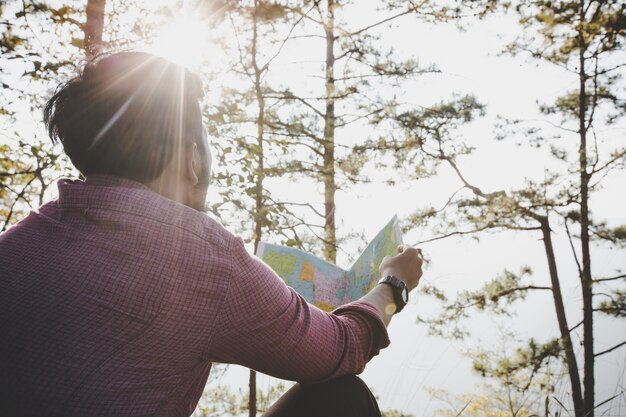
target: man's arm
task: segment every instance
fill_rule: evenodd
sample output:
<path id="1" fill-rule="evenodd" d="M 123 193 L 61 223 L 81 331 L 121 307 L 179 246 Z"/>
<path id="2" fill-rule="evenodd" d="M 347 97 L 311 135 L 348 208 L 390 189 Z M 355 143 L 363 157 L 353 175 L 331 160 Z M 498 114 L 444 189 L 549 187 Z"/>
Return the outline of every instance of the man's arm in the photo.
<path id="1" fill-rule="evenodd" d="M 370 359 L 389 343 L 385 327 L 390 320 L 384 308 L 394 300 L 390 290 L 380 285 L 359 301 L 342 306 L 332 313 L 327 313 L 307 303 L 305 299 L 290 288 L 263 262 L 247 253 L 240 239 L 236 239 L 231 250 L 233 258 L 233 267 L 223 311 L 218 318 L 209 348 L 208 356 L 213 361 L 240 364 L 277 377 L 305 382 L 317 382 L 347 374 L 360 373 Z"/>

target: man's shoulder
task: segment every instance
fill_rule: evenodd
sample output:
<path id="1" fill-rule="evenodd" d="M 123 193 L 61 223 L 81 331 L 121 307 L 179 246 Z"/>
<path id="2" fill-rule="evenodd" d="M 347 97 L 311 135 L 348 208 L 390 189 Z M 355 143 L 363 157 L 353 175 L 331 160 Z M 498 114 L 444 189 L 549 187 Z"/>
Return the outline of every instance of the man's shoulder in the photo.
<path id="1" fill-rule="evenodd" d="M 148 231 L 152 230 L 156 235 L 161 234 L 168 229 L 176 230 L 189 236 L 223 248 L 229 248 L 236 237 L 219 222 L 207 214 L 181 204 L 167 198 L 146 187 L 127 181 L 110 182 L 108 178 L 106 182 L 99 178 L 99 183 L 68 180 L 62 180 L 58 182 L 59 189 L 58 208 L 62 210 L 69 209 L 96 210 L 108 212 L 119 221 L 129 221 L 133 223 L 141 223 Z"/>
<path id="2" fill-rule="evenodd" d="M 229 249 L 236 238 L 236 236 L 228 230 L 217 220 L 204 213 L 197 212 L 192 215 L 198 216 L 198 221 L 201 230 L 200 237 L 209 242 Z"/>

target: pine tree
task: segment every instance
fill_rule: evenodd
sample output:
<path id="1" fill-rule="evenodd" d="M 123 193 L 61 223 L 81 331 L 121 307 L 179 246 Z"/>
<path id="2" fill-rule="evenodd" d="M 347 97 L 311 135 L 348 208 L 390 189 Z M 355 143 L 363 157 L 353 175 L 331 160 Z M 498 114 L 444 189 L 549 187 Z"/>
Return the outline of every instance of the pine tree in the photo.
<path id="1" fill-rule="evenodd" d="M 594 371 L 595 359 L 593 337 L 593 282 L 590 243 L 594 227 L 589 207 L 591 193 L 595 187 L 592 180 L 603 175 L 606 170 L 626 161 L 626 148 L 616 149 L 605 160 L 599 151 L 594 129 L 601 112 L 607 108 L 610 113 L 608 122 L 612 122 L 626 112 L 626 101 L 619 99 L 619 68 L 626 65 L 623 49 L 626 38 L 626 4 L 620 1 L 581 1 L 538 2 L 522 2 L 515 7 L 526 29 L 538 28 L 540 35 L 536 38 L 525 39 L 511 46 L 512 51 L 527 50 L 536 58 L 560 66 L 565 70 L 576 74 L 578 78 L 578 89 L 556 99 L 554 104 L 543 106 L 543 114 L 559 114 L 565 123 L 571 120 L 577 125 L 576 130 L 578 137 L 578 167 L 579 183 L 574 192 L 579 195 L 575 202 L 581 207 L 564 221 L 575 220 L 580 226 L 580 248 L 581 258 L 578 266 L 581 282 L 583 305 L 584 374 L 582 403 L 576 409 L 582 408 L 582 415 L 592 417 L 596 405 L 594 389 L 595 382 Z"/>
<path id="2" fill-rule="evenodd" d="M 506 230 L 538 232 L 542 238 L 548 269 L 549 287 L 527 283 L 528 271 L 517 274 L 507 271 L 476 292 L 462 294 L 451 302 L 435 288 L 428 287 L 424 290 L 444 300 L 442 316 L 421 320 L 431 325 L 434 332 L 460 338 L 464 336 L 463 325 L 457 325 L 471 309 L 505 312 L 510 302 L 523 299 L 529 291 L 551 291 L 559 330 L 559 350 L 553 352 L 563 359 L 568 373 L 575 417 L 592 416 L 597 405 L 594 394 L 594 363 L 597 356 L 612 352 L 626 343 L 621 343 L 602 352 L 593 352 L 593 315 L 596 310 L 619 317 L 624 313 L 624 289 L 610 287 L 607 300 L 594 307 L 592 301 L 598 284 L 623 282 L 623 273 L 610 277 L 594 277 L 591 267 L 591 241 L 623 248 L 623 227 L 611 229 L 591 217 L 589 207 L 591 193 L 599 188 L 606 173 L 624 166 L 626 151 L 623 146 L 603 149 L 598 133 L 598 125 L 615 123 L 625 113 L 624 101 L 619 98 L 620 84 L 619 70 L 626 62 L 622 46 L 626 35 L 625 4 L 615 1 L 507 2 L 508 9 L 517 11 L 524 30 L 522 36 L 508 48 L 509 52 L 523 54 L 557 66 L 577 78 L 578 89 L 555 99 L 554 104 L 542 105 L 540 109 L 547 118 L 561 118 L 549 124 L 556 126 L 556 133 L 518 120 L 507 120 L 508 130 L 502 136 L 509 136 L 521 126 L 530 146 L 549 148 L 554 158 L 572 164 L 568 172 L 547 174 L 543 182 L 530 182 L 522 189 L 487 192 L 466 177 L 460 160 L 472 150 L 467 141 L 454 139 L 449 131 L 461 122 L 471 120 L 485 111 L 473 98 L 467 97 L 424 110 L 411 110 L 394 115 L 396 126 L 405 132 L 403 142 L 386 144 L 398 150 L 400 158 L 417 158 L 435 167 L 442 163 L 450 167 L 459 180 L 461 188 L 442 209 L 428 208 L 414 215 L 412 226 L 422 225 L 430 220 L 438 225 L 437 239 L 453 236 L 474 235 L 484 231 Z M 582 292 L 582 322 L 574 326 L 568 323 L 552 237 L 557 226 L 563 227 L 568 235 L 579 272 Z M 583 331 L 584 353 L 582 358 L 576 358 L 570 334 L 580 325 Z M 550 133 L 559 138 L 577 139 L 578 144 L 574 152 L 556 145 L 550 138 Z M 576 239 L 569 227 L 572 223 L 580 226 L 579 251 L 575 249 Z M 584 376 L 581 385 L 580 370 Z"/>
<path id="3" fill-rule="evenodd" d="M 3 230 L 21 218 L 31 209 L 43 204 L 49 187 L 60 176 L 72 171 L 66 158 L 62 157 L 60 150 L 44 139 L 42 130 L 24 125 L 24 107 L 29 108 L 31 113 L 39 115 L 46 92 L 54 88 L 60 78 L 67 78 L 74 70 L 75 62 L 80 62 L 83 55 L 84 40 L 87 36 L 86 27 L 81 21 L 81 9 L 78 3 L 54 6 L 39 2 L 8 2 L 0 5 L 0 22 L 5 29 L 0 40 L 0 56 L 3 93 L 0 104 L 0 123 L 6 126 L 0 161 L 0 213 Z M 102 30 L 101 26 L 90 29 L 95 36 Z M 44 40 L 52 36 L 60 41 L 51 43 Z M 23 125 L 23 129 L 11 128 L 16 125 Z M 31 80 L 26 85 L 21 79 Z M 34 122 L 40 122 L 38 116 Z"/>
<path id="4" fill-rule="evenodd" d="M 213 208 L 218 212 L 223 209 L 224 201 L 236 205 L 243 232 L 249 235 L 249 225 L 253 224 L 252 239 L 255 253 L 264 235 L 280 236 L 285 244 L 302 246 L 295 224 L 301 224 L 305 222 L 289 209 L 290 204 L 277 200 L 265 185 L 265 179 L 281 169 L 272 153 L 287 153 L 287 144 L 272 137 L 272 131 L 268 127 L 267 119 L 275 116 L 266 97 L 271 89 L 266 80 L 270 65 L 279 54 L 299 21 L 290 22 L 285 7 L 280 2 L 255 0 L 249 2 L 240 2 L 229 9 L 227 16 L 235 33 L 238 59 L 232 70 L 242 76 L 245 88 L 230 88 L 226 90 L 221 103 L 208 111 L 209 124 L 215 136 L 221 137 L 217 157 L 221 162 L 221 168 L 215 177 L 224 185 L 220 190 L 222 201 L 214 203 Z M 250 416 L 256 415 L 257 403 L 256 372 L 251 369 L 249 380 L 249 398 L 247 409 Z"/>
<path id="5" fill-rule="evenodd" d="M 437 2 L 389 1 L 381 3 L 380 9 L 386 16 L 379 20 L 356 27 L 347 17 L 359 11 L 362 6 L 357 2 L 334 0 L 318 0 L 291 7 L 291 11 L 304 19 L 305 31 L 300 37 L 320 42 L 317 47 L 323 52 L 323 73 L 314 77 L 323 80 L 323 87 L 299 94 L 294 88 L 287 89 L 279 95 L 300 107 L 285 120 L 277 121 L 274 127 L 306 144 L 311 150 L 309 156 L 292 162 L 289 167 L 292 172 L 310 175 L 323 185 L 324 195 L 324 210 L 321 214 L 323 225 L 323 257 L 332 262 L 336 262 L 338 245 L 335 198 L 337 191 L 350 185 L 369 181 L 360 171 L 367 159 L 364 155 L 353 151 L 353 146 L 362 144 L 345 140 L 344 135 L 348 128 L 359 123 L 364 123 L 382 112 L 393 100 L 393 92 L 386 96 L 381 92 L 398 91 L 402 82 L 422 74 L 437 71 L 433 66 L 422 67 L 415 59 L 398 57 L 393 48 L 382 47 L 381 36 L 376 31 L 399 21 L 403 17 L 426 20 L 445 21 L 458 16 L 458 9 L 439 6 Z"/>
<path id="6" fill-rule="evenodd" d="M 84 25 L 84 48 L 86 56 L 89 58 L 95 55 L 102 49 L 102 42 L 106 0 L 88 0 L 86 8 L 86 21 Z"/>

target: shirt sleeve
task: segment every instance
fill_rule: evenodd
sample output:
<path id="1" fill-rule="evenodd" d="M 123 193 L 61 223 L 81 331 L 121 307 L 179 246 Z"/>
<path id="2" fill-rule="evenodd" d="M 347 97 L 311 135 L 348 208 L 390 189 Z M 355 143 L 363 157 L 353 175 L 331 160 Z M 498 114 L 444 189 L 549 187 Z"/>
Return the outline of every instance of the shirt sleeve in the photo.
<path id="1" fill-rule="evenodd" d="M 223 310 L 219 316 L 210 351 L 211 360 L 218 362 L 239 364 L 279 378 L 303 382 L 319 382 L 348 374 L 354 374 L 362 372 L 367 362 L 389 343 L 386 328 L 377 310 L 369 303 L 357 301 L 344 305 L 329 314 L 310 304 L 294 290 L 286 285 L 268 266 L 256 257 L 247 253 L 240 238 L 235 238 L 231 251 L 233 266 Z"/>

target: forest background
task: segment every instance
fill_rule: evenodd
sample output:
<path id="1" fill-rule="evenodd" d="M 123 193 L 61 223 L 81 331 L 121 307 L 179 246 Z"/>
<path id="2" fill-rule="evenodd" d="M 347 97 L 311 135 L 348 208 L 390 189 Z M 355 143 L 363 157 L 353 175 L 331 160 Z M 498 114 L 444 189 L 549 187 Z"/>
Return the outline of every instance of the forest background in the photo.
<path id="1" fill-rule="evenodd" d="M 429 258 L 421 288 L 389 328 L 392 345 L 371 361 L 363 376 L 378 397 L 386 416 L 527 416 L 534 415 L 611 416 L 626 415 L 626 260 L 625 131 L 626 5 L 621 1 L 431 1 L 427 0 L 207 1 L 142 0 L 36 1 L 0 0 L 0 219 L 2 231 L 56 195 L 55 179 L 78 175 L 44 133 L 40 109 L 57 85 L 75 74 L 81 63 L 103 51 L 134 48 L 155 52 L 199 72 L 205 84 L 204 115 L 214 155 L 214 181 L 207 200 L 210 214 L 247 240 L 251 253 L 260 240 L 300 247 L 348 267 L 375 232 L 397 212 L 408 244 L 419 244 Z M 217 366 L 195 415 L 259 415 L 290 383 L 232 366 Z"/>

